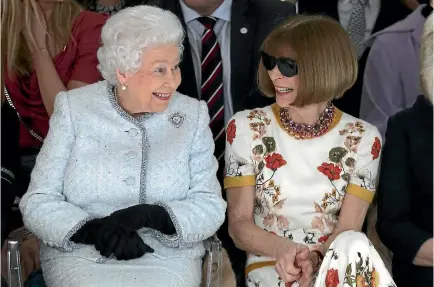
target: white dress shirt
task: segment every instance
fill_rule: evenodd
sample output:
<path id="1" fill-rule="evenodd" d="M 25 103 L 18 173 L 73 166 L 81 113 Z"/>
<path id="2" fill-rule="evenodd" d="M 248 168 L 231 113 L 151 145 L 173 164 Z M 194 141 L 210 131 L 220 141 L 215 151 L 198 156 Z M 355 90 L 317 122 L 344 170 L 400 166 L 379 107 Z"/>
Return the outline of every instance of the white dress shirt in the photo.
<path id="1" fill-rule="evenodd" d="M 231 91 L 231 81 L 230 38 L 231 16 L 232 0 L 226 0 L 210 15 L 218 19 L 213 30 L 217 37 L 218 42 L 220 46 L 223 69 L 223 90 L 225 114 L 224 117 L 226 124 L 233 115 L 233 105 Z M 190 45 L 198 92 L 200 99 L 201 91 L 201 80 L 202 82 L 201 67 L 202 37 L 205 30 L 205 28 L 196 18 L 203 17 L 194 10 L 190 8 L 181 0 L 179 0 L 187 28 L 187 33 Z"/>
<path id="2" fill-rule="evenodd" d="M 377 19 L 380 11 L 380 0 L 368 0 L 365 11 L 366 26 L 365 37 L 365 41 L 371 36 Z M 338 11 L 340 23 L 342 27 L 346 30 L 348 29 L 350 19 L 353 7 L 357 2 L 359 0 L 338 0 Z"/>

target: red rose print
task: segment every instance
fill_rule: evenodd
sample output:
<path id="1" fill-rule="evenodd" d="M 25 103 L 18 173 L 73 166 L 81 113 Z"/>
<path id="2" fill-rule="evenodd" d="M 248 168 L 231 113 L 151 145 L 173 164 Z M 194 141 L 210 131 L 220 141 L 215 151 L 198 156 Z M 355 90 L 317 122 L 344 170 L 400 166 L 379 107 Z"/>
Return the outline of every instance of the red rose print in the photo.
<path id="1" fill-rule="evenodd" d="M 337 287 L 339 283 L 339 279 L 338 270 L 334 269 L 329 269 L 331 270 L 328 270 L 325 281 L 326 287 Z"/>
<path id="2" fill-rule="evenodd" d="M 342 171 L 340 167 L 331 163 L 322 163 L 321 166 L 318 166 L 318 170 L 325 175 L 332 181 L 340 179 L 340 175 L 341 171 Z"/>
<path id="3" fill-rule="evenodd" d="M 321 236 L 318 240 L 318 244 L 319 243 L 323 244 L 324 243 L 328 240 L 329 236 L 330 235 L 323 235 L 325 236 Z"/>
<path id="4" fill-rule="evenodd" d="M 277 153 L 272 153 L 274 154 L 268 155 L 265 158 L 266 163 L 266 167 L 274 171 L 283 166 L 286 165 L 287 162 L 283 159 L 282 155 L 281 155 Z"/>
<path id="5" fill-rule="evenodd" d="M 234 119 L 230 121 L 227 127 L 226 136 L 227 141 L 231 144 L 232 144 L 234 139 L 236 136 L 236 126 L 235 121 Z"/>
<path id="6" fill-rule="evenodd" d="M 381 145 L 380 141 L 378 137 L 375 137 L 374 142 L 371 149 L 372 159 L 374 160 L 378 158 L 381 150 Z"/>

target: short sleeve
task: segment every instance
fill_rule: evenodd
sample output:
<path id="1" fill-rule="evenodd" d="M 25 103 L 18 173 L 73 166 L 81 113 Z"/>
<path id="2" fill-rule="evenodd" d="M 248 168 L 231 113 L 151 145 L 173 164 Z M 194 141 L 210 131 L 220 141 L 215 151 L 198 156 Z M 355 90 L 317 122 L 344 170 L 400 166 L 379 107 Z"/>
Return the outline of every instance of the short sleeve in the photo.
<path id="1" fill-rule="evenodd" d="M 90 84 L 100 81 L 102 77 L 97 67 L 98 65 L 97 52 L 101 44 L 101 34 L 102 28 L 108 17 L 107 15 L 103 15 L 86 11 L 80 24 L 80 31 L 77 38 L 77 54 L 73 66 L 70 79 L 71 80 L 79 81 Z"/>
<path id="2" fill-rule="evenodd" d="M 349 184 L 346 191 L 348 193 L 356 196 L 370 203 L 373 201 L 377 186 L 380 158 L 382 146 L 382 141 L 381 136 L 377 128 L 371 125 L 365 132 L 360 143 L 354 169 L 351 175 Z"/>
<path id="3" fill-rule="evenodd" d="M 224 183 L 224 188 L 250 186 L 254 186 L 256 182 L 255 165 L 251 155 L 252 136 L 245 112 L 241 112 L 236 114 L 229 122 L 227 126 L 226 133 L 225 167 L 226 169 Z"/>

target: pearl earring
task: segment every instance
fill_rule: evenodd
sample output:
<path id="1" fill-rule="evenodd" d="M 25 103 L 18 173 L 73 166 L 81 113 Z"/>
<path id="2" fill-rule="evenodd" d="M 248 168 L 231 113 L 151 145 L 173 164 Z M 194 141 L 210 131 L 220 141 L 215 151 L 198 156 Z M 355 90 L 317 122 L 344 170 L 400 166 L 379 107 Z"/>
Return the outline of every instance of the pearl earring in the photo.
<path id="1" fill-rule="evenodd" d="M 126 91 L 127 89 L 127 87 L 124 83 L 121 87 L 122 92 L 123 91 Z"/>

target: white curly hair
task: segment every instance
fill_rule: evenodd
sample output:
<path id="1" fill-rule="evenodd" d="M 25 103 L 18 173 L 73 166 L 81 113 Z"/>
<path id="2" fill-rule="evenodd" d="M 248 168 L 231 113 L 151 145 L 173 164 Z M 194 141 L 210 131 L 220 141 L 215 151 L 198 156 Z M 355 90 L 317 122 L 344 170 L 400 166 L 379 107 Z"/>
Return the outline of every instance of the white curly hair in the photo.
<path id="1" fill-rule="evenodd" d="M 142 54 L 146 48 L 153 47 L 165 44 L 173 44 L 179 47 L 181 57 L 183 49 L 184 31 L 180 21 L 172 12 L 152 6 L 141 5 L 124 9 L 108 19 L 102 30 L 101 37 L 102 44 L 97 53 L 99 63 L 98 68 L 101 73 L 103 78 L 111 84 L 117 84 L 116 70 L 122 73 L 130 72 L 135 73 L 140 69 L 141 65 Z"/>
<path id="2" fill-rule="evenodd" d="M 433 70 L 433 60 L 434 62 L 433 53 L 433 24 L 434 26 L 433 17 L 433 13 L 426 19 L 423 31 L 422 38 L 420 58 L 421 68 L 420 73 L 422 89 L 426 97 L 433 103 L 433 93 L 434 95 L 433 86 L 434 77 Z"/>

